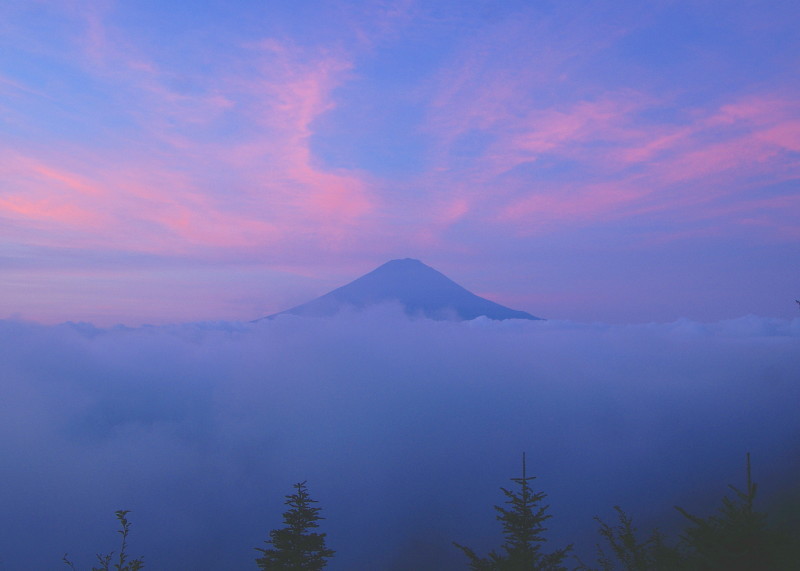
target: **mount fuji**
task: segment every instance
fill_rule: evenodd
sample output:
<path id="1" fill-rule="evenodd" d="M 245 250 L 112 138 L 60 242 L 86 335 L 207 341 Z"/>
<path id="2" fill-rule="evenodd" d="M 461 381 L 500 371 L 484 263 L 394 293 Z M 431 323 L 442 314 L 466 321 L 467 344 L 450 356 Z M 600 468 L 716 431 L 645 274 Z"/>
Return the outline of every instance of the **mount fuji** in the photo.
<path id="1" fill-rule="evenodd" d="M 416 259 L 407 258 L 392 260 L 351 282 L 309 302 L 263 318 L 268 319 L 287 314 L 314 317 L 332 316 L 345 309 L 358 310 L 382 303 L 399 303 L 406 314 L 437 320 L 469 320 L 482 316 L 495 320 L 514 319 L 536 320 L 541 319 L 523 311 L 514 310 L 476 295 L 454 282 L 438 271 Z"/>

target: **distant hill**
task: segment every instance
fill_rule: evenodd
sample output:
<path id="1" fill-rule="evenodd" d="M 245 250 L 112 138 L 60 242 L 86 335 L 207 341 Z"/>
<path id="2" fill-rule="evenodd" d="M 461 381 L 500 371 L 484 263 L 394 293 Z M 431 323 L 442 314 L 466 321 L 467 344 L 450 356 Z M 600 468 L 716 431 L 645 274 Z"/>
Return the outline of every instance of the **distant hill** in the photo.
<path id="1" fill-rule="evenodd" d="M 514 310 L 473 294 L 438 271 L 415 259 L 406 258 L 392 260 L 357 279 L 320 297 L 306 303 L 266 317 L 267 319 L 286 314 L 316 317 L 332 316 L 345 309 L 360 310 L 377 304 L 395 302 L 399 303 L 409 315 L 425 317 L 438 320 L 469 320 L 482 316 L 497 320 L 512 319 L 541 319 L 523 311 Z"/>

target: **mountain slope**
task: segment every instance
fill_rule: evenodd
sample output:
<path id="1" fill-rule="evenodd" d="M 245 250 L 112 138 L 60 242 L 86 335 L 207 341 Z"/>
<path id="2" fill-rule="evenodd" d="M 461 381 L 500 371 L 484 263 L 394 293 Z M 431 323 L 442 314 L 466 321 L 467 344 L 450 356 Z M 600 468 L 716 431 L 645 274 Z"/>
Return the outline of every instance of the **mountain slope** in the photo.
<path id="1" fill-rule="evenodd" d="M 433 319 L 471 320 L 482 315 L 495 320 L 512 319 L 541 319 L 526 312 L 514 310 L 473 294 L 434 269 L 415 259 L 405 258 L 390 261 L 350 283 L 309 302 L 267 317 L 271 318 L 283 314 L 319 317 L 333 315 L 344 309 L 361 309 L 381 303 L 399 302 L 408 315 L 419 315 Z"/>

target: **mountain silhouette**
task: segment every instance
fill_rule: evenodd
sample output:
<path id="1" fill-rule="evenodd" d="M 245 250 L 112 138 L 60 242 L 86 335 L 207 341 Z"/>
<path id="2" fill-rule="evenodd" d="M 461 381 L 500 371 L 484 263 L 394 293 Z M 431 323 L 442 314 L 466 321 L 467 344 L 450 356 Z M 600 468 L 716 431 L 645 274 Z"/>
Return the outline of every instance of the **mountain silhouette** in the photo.
<path id="1" fill-rule="evenodd" d="M 416 259 L 407 258 L 392 260 L 351 282 L 309 302 L 266 317 L 267 319 L 286 314 L 316 317 L 321 317 L 334 315 L 345 309 L 358 310 L 382 303 L 399 303 L 408 315 L 425 317 L 438 320 L 469 320 L 482 316 L 497 320 L 512 319 L 541 319 L 523 311 L 514 310 L 473 294 L 438 271 Z"/>

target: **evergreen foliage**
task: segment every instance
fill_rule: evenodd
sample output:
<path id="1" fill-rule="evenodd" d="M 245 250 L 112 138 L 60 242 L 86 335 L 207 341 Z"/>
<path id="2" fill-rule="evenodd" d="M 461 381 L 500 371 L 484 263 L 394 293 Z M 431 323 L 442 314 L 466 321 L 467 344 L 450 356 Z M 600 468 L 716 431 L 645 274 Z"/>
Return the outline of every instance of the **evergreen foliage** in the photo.
<path id="1" fill-rule="evenodd" d="M 698 571 L 788 571 L 800 568 L 800 545 L 785 529 L 768 525 L 766 514 L 755 510 L 756 486 L 751 477 L 750 454 L 746 456 L 747 481 L 745 491 L 730 485 L 734 497 L 724 497 L 717 514 L 704 518 L 693 515 L 681 507 L 675 507 L 690 523 L 675 546 L 667 546 L 657 529 L 644 541 L 639 540 L 631 519 L 617 506 L 619 525 L 613 527 L 596 518 L 601 525 L 599 532 L 610 548 L 610 555 L 598 546 L 599 552 L 598 564 L 601 571 L 671 571 L 675 570 Z M 583 565 L 579 568 L 589 571 L 589 567 Z"/>
<path id="2" fill-rule="evenodd" d="M 785 550 L 785 539 L 781 533 L 768 527 L 766 514 L 755 510 L 754 505 L 757 488 L 751 477 L 750 453 L 746 457 L 747 481 L 745 491 L 733 486 L 729 486 L 734 493 L 733 497 L 724 497 L 717 515 L 702 518 L 691 514 L 681 507 L 675 508 L 692 523 L 685 531 L 681 538 L 687 552 L 684 568 L 701 570 L 724 569 L 730 571 L 759 571 L 767 569 L 780 569 L 779 560 L 781 552 Z"/>
<path id="3" fill-rule="evenodd" d="M 549 506 L 540 504 L 547 495 L 542 492 L 534 492 L 529 484 L 536 477 L 526 475 L 525 455 L 523 453 L 522 466 L 522 477 L 510 479 L 520 487 L 518 491 L 501 488 L 506 498 L 507 507 L 495 506 L 498 521 L 502 523 L 505 542 L 502 547 L 503 553 L 493 551 L 483 558 L 478 556 L 472 549 L 457 543 L 453 543 L 466 554 L 470 561 L 470 568 L 474 571 L 492 571 L 565 570 L 561 563 L 571 549 L 571 545 L 548 554 L 539 551 L 546 540 L 543 535 L 547 529 L 543 523 L 552 516 L 547 513 Z"/>
<path id="4" fill-rule="evenodd" d="M 130 523 L 127 518 L 127 515 L 131 510 L 116 510 L 115 515 L 120 523 L 121 528 L 116 532 L 121 535 L 121 547 L 115 563 L 111 564 L 114 559 L 114 551 L 105 555 L 95 554 L 100 566 L 98 567 L 92 567 L 92 571 L 140 571 L 144 566 L 143 560 L 138 558 L 128 561 L 127 548 L 127 540 L 130 530 Z M 62 560 L 67 566 L 74 570 L 75 566 L 68 558 L 68 554 L 64 554 Z"/>
<path id="5" fill-rule="evenodd" d="M 595 517 L 606 548 L 598 545 L 597 567 L 590 567 L 579 560 L 576 569 L 590 571 L 790 571 L 800 569 L 800 531 L 796 511 L 800 501 L 790 502 L 787 509 L 796 515 L 769 522 L 766 514 L 755 509 L 757 487 L 751 478 L 750 454 L 746 458 L 747 481 L 744 490 L 729 485 L 734 495 L 724 497 L 721 506 L 713 516 L 697 517 L 681 507 L 675 507 L 689 522 L 678 542 L 668 545 L 658 529 L 642 540 L 632 520 L 619 506 L 614 506 L 618 522 L 613 526 Z M 535 477 L 527 476 L 525 458 L 523 453 L 521 478 L 511 478 L 518 488 L 512 490 L 501 488 L 506 500 L 504 506 L 495 506 L 505 541 L 499 550 L 493 550 L 485 557 L 480 557 L 471 548 L 454 543 L 469 558 L 469 568 L 473 571 L 527 571 L 532 570 L 565 571 L 564 560 L 572 549 L 572 545 L 547 553 L 542 552 L 549 506 L 542 503 L 547 496 L 542 492 L 534 492 L 530 483 Z M 321 511 L 309 494 L 305 481 L 294 485 L 295 493 L 285 496 L 288 510 L 283 513 L 284 527 L 270 532 L 266 548 L 255 548 L 263 555 L 255 560 L 259 569 L 276 571 L 289 570 L 320 571 L 335 552 L 325 546 L 325 534 L 316 532 Z M 120 524 L 121 545 L 118 554 L 96 555 L 99 566 L 92 567 L 92 571 L 140 571 L 145 566 L 141 558 L 129 559 L 127 541 L 131 526 L 127 518 L 128 510 L 114 512 Z M 73 571 L 75 567 L 65 554 L 62 560 Z"/>
<path id="6" fill-rule="evenodd" d="M 677 551 L 665 544 L 664 538 L 658 530 L 654 530 L 646 539 L 640 540 L 631 518 L 618 506 L 614 506 L 618 519 L 618 523 L 615 527 L 603 521 L 598 517 L 594 518 L 600 525 L 599 533 L 605 539 L 610 549 L 610 554 L 598 545 L 598 563 L 600 571 L 669 571 L 680 568 L 680 558 Z M 586 570 L 591 569 L 583 564 L 578 568 Z"/>
<path id="7" fill-rule="evenodd" d="M 310 530 L 318 527 L 318 521 L 324 519 L 319 514 L 320 508 L 312 506 L 317 500 L 310 499 L 305 481 L 294 485 L 296 492 L 287 496 L 286 505 L 290 507 L 283 515 L 285 527 L 270 531 L 270 539 L 264 542 L 273 548 L 255 548 L 264 555 L 255 560 L 260 569 L 277 571 L 290 570 L 306 570 L 315 571 L 323 569 L 327 563 L 326 559 L 331 558 L 335 552 L 325 546 L 325 533 L 310 532 Z"/>

